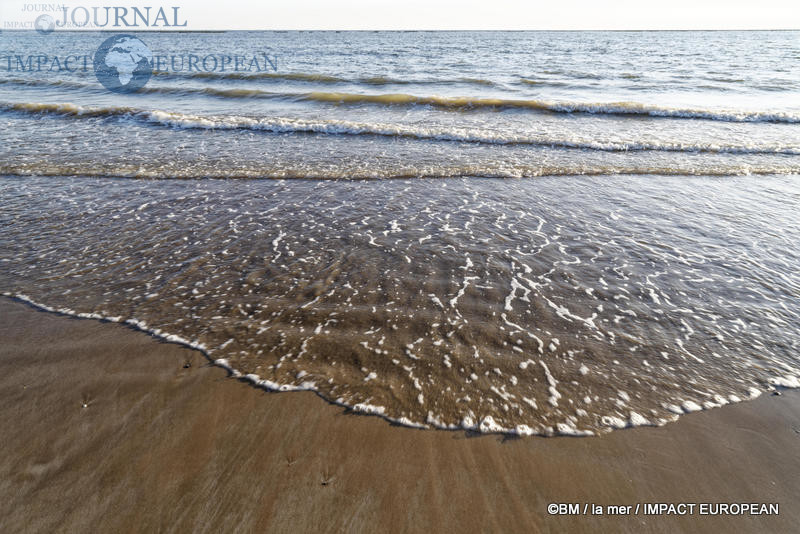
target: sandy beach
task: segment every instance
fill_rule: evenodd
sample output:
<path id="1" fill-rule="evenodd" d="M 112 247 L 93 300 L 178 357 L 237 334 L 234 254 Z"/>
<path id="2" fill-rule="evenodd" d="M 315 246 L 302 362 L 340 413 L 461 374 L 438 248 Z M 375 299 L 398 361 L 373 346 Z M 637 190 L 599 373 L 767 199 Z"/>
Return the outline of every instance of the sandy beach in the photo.
<path id="1" fill-rule="evenodd" d="M 113 324 L 54 315 L 6 298 L 0 299 L 0 448 L 0 532 L 596 532 L 600 530 L 623 532 L 793 532 L 800 519 L 800 395 L 795 391 L 687 416 L 662 428 L 635 428 L 592 438 L 508 438 L 396 427 L 376 417 L 352 415 L 310 393 L 269 393 L 228 377 L 225 370 L 211 365 L 201 353 Z M 629 505 L 652 503 L 779 503 L 780 515 L 708 516 L 694 515 L 556 516 L 547 514 L 550 503 Z"/>
<path id="2" fill-rule="evenodd" d="M 15 533 L 637 533 L 800 533 L 800 77 L 800 28 L 781 6 L 726 5 L 725 9 L 623 2 L 533 5 L 517 2 L 432 3 L 295 2 L 279 8 L 234 0 L 221 9 L 206 0 L 171 7 L 174 24 L 165 25 L 154 7 L 96 7 L 83 27 L 75 20 L 92 9 L 1 0 L 0 24 L 0 534 Z"/>

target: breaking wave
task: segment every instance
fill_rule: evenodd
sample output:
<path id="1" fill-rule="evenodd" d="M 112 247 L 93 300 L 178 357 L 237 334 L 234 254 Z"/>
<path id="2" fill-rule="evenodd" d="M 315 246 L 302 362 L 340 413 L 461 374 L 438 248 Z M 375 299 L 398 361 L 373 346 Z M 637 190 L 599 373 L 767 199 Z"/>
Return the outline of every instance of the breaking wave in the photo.
<path id="1" fill-rule="evenodd" d="M 616 152 L 647 151 L 750 154 L 773 154 L 800 155 L 800 145 L 730 145 L 714 143 L 651 142 L 633 142 L 589 139 L 573 137 L 534 136 L 510 133 L 496 133 L 482 128 L 422 126 L 399 124 L 358 122 L 342 120 L 315 120 L 295 118 L 271 118 L 223 115 L 198 115 L 156 110 L 145 110 L 123 106 L 101 107 L 86 107 L 68 103 L 58 104 L 26 103 L 8 103 L 0 105 L 2 111 L 81 118 L 125 117 L 149 124 L 181 129 L 233 130 L 248 130 L 282 134 L 287 133 L 337 135 L 368 135 L 438 141 L 506 145 L 523 145 Z"/>

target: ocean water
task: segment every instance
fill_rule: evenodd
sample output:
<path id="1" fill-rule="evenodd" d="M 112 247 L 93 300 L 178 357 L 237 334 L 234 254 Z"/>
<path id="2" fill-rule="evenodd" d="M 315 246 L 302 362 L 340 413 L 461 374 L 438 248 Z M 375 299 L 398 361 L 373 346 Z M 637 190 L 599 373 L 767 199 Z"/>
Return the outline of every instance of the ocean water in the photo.
<path id="1" fill-rule="evenodd" d="M 627 426 L 663 424 L 684 413 L 747 399 L 773 387 L 800 386 L 800 32 L 258 32 L 137 34 L 155 54 L 268 54 L 277 59 L 277 72 L 160 72 L 137 94 L 115 94 L 102 87 L 92 72 L 8 71 L 3 56 L 91 54 L 110 33 L 0 33 L 0 292 L 69 313 L 109 318 L 203 348 L 212 359 L 253 383 L 275 390 L 312 389 L 330 401 L 413 426 L 531 434 L 593 434 Z"/>

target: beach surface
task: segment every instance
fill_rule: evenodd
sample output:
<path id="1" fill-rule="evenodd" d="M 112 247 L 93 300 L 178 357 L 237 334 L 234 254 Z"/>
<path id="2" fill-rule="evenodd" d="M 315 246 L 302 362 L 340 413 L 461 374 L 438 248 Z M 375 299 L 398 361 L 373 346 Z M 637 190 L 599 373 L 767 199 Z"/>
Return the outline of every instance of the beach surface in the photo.
<path id="1" fill-rule="evenodd" d="M 681 417 L 678 422 L 659 428 L 634 428 L 594 438 L 540 438 L 510 439 L 497 435 L 472 436 L 464 432 L 426 431 L 394 426 L 377 417 L 353 415 L 309 392 L 269 393 L 232 378 L 198 352 L 116 324 L 40 312 L 25 304 L 0 298 L 0 504 L 1 532 L 423 532 L 722 532 L 792 532 L 800 520 L 800 394 L 795 391 Z M 550 503 L 574 503 L 605 506 L 656 503 L 779 503 L 779 515 L 703 516 L 699 515 L 555 516 L 547 512 Z"/>

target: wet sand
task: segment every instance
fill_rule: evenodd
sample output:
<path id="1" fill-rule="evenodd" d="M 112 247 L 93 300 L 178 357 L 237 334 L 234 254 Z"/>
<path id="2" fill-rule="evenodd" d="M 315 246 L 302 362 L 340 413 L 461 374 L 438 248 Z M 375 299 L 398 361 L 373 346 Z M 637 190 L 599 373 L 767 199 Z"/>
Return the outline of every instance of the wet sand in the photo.
<path id="1" fill-rule="evenodd" d="M 374 532 L 594 532 L 601 531 L 634 532 L 793 532 L 800 520 L 800 392 L 784 391 L 782 396 L 765 395 L 754 401 L 686 416 L 664 428 L 635 428 L 595 438 L 545 438 L 505 439 L 500 436 L 470 436 L 462 432 L 423 431 L 393 426 L 375 417 L 352 415 L 310 393 L 271 394 L 231 378 L 197 352 L 115 324 L 57 316 L 5 298 L 0 302 L 0 532 Z M 780 516 L 700 516 L 560 517 L 547 514 L 549 502 L 633 505 L 640 503 L 780 503 Z"/>

